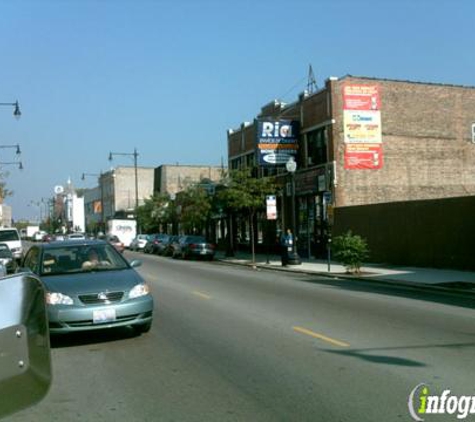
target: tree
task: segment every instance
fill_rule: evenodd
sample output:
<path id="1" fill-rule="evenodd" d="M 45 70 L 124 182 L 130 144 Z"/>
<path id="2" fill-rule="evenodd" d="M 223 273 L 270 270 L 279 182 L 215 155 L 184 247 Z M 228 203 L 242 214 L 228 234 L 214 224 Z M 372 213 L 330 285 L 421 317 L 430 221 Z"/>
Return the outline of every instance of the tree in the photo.
<path id="1" fill-rule="evenodd" d="M 202 234 L 209 218 L 212 206 L 211 205 L 211 197 L 205 188 L 201 184 L 189 185 L 184 191 L 177 194 L 176 203 L 177 210 L 179 213 L 181 223 L 185 233 L 194 234 Z"/>
<path id="2" fill-rule="evenodd" d="M 228 179 L 222 182 L 228 187 L 218 192 L 219 200 L 228 206 L 226 208 L 237 211 L 243 211 L 247 213 L 250 219 L 251 237 L 251 242 L 252 262 L 255 263 L 254 219 L 256 212 L 265 208 L 265 203 L 266 195 L 272 194 L 275 190 L 275 186 L 273 182 L 270 178 L 257 178 L 252 176 L 251 168 L 246 169 L 231 171 Z"/>
<path id="3" fill-rule="evenodd" d="M 171 219 L 170 210 L 172 202 L 168 194 L 154 194 L 153 196 L 145 200 L 143 205 L 138 208 L 138 218 L 141 224 L 141 228 L 145 233 L 160 232 L 161 226 L 168 223 Z"/>
<path id="4" fill-rule="evenodd" d="M 8 176 L 8 172 L 0 172 L 0 204 L 2 203 L 5 198 L 13 195 L 13 191 L 10 190 L 6 188 L 6 182 L 3 180 Z"/>

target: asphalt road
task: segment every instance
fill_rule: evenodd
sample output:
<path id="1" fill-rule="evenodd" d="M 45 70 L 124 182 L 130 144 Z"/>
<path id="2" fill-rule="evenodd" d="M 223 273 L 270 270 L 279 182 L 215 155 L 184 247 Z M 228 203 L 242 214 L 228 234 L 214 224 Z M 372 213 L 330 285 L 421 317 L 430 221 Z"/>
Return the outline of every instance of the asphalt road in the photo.
<path id="1" fill-rule="evenodd" d="M 411 421 L 407 404 L 410 391 L 423 382 L 431 386 L 431 393 L 450 389 L 452 394 L 474 395 L 475 313 L 471 301 L 354 281 L 332 280 L 311 276 L 256 270 L 206 262 L 184 261 L 127 252 L 127 258 L 139 257 L 144 261 L 138 271 L 151 283 L 156 301 L 155 320 L 151 332 L 138 337 L 128 330 L 70 336 L 54 341 L 52 351 L 54 375 L 53 386 L 44 401 L 9 418 L 4 421 L 205 421 Z M 455 416 L 429 416 L 425 420 L 457 420 Z"/>

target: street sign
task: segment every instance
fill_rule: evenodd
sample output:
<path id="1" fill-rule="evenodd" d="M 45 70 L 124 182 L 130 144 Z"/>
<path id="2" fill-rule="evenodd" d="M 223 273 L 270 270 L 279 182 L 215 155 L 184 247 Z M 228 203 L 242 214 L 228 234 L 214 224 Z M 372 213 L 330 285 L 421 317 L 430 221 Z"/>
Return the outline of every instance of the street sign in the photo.
<path id="1" fill-rule="evenodd" d="M 332 202 L 332 193 L 329 191 L 327 191 L 323 193 L 323 199 L 326 204 L 328 204 Z"/>
<path id="2" fill-rule="evenodd" d="M 266 197 L 267 215 L 267 220 L 276 220 L 277 218 L 277 205 L 276 196 L 274 195 L 270 195 Z"/>

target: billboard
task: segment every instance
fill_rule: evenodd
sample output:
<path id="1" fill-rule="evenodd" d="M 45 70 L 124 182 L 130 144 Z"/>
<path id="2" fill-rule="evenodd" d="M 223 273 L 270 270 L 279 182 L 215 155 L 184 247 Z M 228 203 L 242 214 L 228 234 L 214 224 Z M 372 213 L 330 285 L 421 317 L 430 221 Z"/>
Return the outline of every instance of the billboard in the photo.
<path id="1" fill-rule="evenodd" d="M 382 143 L 380 112 L 344 110 L 344 143 Z"/>
<path id="2" fill-rule="evenodd" d="M 383 159 L 382 144 L 345 144 L 344 164 L 344 168 L 349 170 L 360 169 L 381 169 L 383 165 Z"/>
<path id="3" fill-rule="evenodd" d="M 381 110 L 381 104 L 378 85 L 354 84 L 348 84 L 343 86 L 343 110 Z"/>
<path id="4" fill-rule="evenodd" d="M 298 149 L 299 121 L 286 120 L 270 118 L 262 118 L 257 120 L 256 119 L 257 133 L 256 147 L 257 151 L 258 163 L 261 166 L 270 166 L 281 165 L 286 164 L 290 157 L 296 157 Z"/>
<path id="5" fill-rule="evenodd" d="M 93 212 L 94 214 L 98 214 L 102 213 L 102 202 L 100 201 L 94 201 L 93 204 Z"/>
<path id="6" fill-rule="evenodd" d="M 343 103 L 343 130 L 345 147 L 344 152 L 344 168 L 348 170 L 356 170 L 367 169 L 374 170 L 381 169 L 383 165 L 382 132 L 381 125 L 381 108 L 380 89 L 378 85 L 358 84 L 346 84 L 342 87 Z"/>

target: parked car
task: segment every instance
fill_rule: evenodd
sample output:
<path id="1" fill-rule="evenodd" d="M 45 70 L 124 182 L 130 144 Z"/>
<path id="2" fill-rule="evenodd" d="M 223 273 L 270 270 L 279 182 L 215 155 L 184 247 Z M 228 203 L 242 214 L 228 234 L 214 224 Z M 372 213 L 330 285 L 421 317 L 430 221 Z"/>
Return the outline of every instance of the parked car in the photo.
<path id="1" fill-rule="evenodd" d="M 70 233 L 67 237 L 68 240 L 86 240 L 86 235 L 83 233 Z"/>
<path id="2" fill-rule="evenodd" d="M 45 234 L 44 234 L 41 240 L 43 242 L 50 242 L 54 240 L 54 239 L 53 235 L 47 233 Z"/>
<path id="3" fill-rule="evenodd" d="M 121 242 L 119 238 L 115 235 L 109 235 L 102 235 L 97 238 L 101 239 L 106 241 L 114 246 L 118 252 L 123 253 L 125 249 L 125 246 L 123 242 Z"/>
<path id="4" fill-rule="evenodd" d="M 170 236 L 166 234 L 158 234 L 156 235 L 152 235 L 147 242 L 147 243 L 144 248 L 144 252 L 147 253 L 156 254 L 160 254 L 164 247 L 166 242 Z"/>
<path id="5" fill-rule="evenodd" d="M 158 236 L 161 236 L 158 234 L 148 234 L 146 240 L 146 242 L 142 250 L 143 250 L 144 253 L 151 253 L 152 246 L 153 242 L 157 239 Z"/>
<path id="6" fill-rule="evenodd" d="M 179 242 L 182 236 L 175 235 L 170 237 L 164 248 L 163 255 L 166 256 L 175 257 L 175 250 L 178 250 L 180 246 L 179 247 Z"/>
<path id="7" fill-rule="evenodd" d="M 44 239 L 43 238 L 47 233 L 44 231 L 38 231 L 33 234 L 32 240 L 36 242 L 40 242 Z"/>
<path id="8" fill-rule="evenodd" d="M 0 230 L 0 243 L 4 243 L 7 244 L 15 259 L 20 261 L 23 255 L 23 247 L 19 232 L 16 228 L 12 227 L 6 228 L 2 227 Z"/>
<path id="9" fill-rule="evenodd" d="M 144 248 L 148 240 L 149 235 L 143 234 L 138 234 L 132 241 L 129 248 L 133 251 L 143 251 Z"/>
<path id="10" fill-rule="evenodd" d="M 46 298 L 50 331 L 53 334 L 69 333 L 88 330 L 95 330 L 126 326 L 132 326 L 139 334 L 150 330 L 153 318 L 154 302 L 148 285 L 134 269 L 142 263 L 137 259 L 130 263 L 109 243 L 103 240 L 69 241 L 60 242 L 34 244 L 27 253 L 22 264 L 24 270 L 28 270 L 40 276 L 46 290 Z"/>
<path id="11" fill-rule="evenodd" d="M 10 274 L 15 272 L 17 267 L 17 262 L 12 253 L 8 245 L 4 243 L 0 243 L 0 264 L 4 266 L 7 274 Z"/>
<path id="12" fill-rule="evenodd" d="M 207 242 L 205 238 L 201 236 L 184 236 L 180 238 L 180 240 L 175 248 L 173 257 L 179 257 L 185 259 L 192 258 L 190 257 L 201 258 L 211 260 L 214 258 L 215 252 L 215 247 L 212 243 Z"/>

